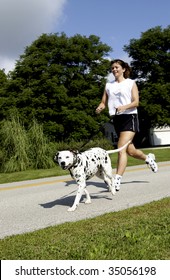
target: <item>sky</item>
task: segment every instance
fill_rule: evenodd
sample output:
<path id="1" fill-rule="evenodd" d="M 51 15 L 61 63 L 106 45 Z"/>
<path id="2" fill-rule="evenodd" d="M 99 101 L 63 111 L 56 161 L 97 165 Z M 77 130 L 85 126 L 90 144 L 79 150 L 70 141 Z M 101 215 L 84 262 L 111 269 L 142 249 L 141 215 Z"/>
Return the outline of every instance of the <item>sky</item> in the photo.
<path id="1" fill-rule="evenodd" d="M 151 28 L 158 26 L 165 28 L 170 24 L 170 0 L 164 0 L 159 1 L 153 0 L 123 0 L 119 1 L 111 0 L 0 0 L 0 69 L 5 69 L 6 74 L 7 72 L 14 69 L 16 62 L 24 52 L 26 47 L 30 45 L 44 33 L 59 33 L 63 32 L 69 37 L 79 34 L 83 36 L 95 35 L 100 37 L 101 42 L 111 46 L 114 52 L 110 53 L 111 58 L 119 58 L 129 62 L 128 54 L 123 51 L 124 45 L 128 45 L 131 39 L 139 39 L 142 33 Z"/>

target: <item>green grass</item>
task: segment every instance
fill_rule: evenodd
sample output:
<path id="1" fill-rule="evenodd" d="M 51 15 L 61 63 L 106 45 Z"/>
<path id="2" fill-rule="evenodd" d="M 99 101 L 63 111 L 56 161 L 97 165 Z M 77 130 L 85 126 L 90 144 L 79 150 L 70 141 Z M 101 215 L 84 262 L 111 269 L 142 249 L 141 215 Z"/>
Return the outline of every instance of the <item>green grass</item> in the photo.
<path id="1" fill-rule="evenodd" d="M 43 169 L 29 170 L 17 172 L 9 173 L 0 173 L 0 184 L 5 183 L 15 182 L 18 181 L 31 180 L 36 179 L 49 177 L 66 175 L 70 173 L 67 171 L 63 171 L 57 164 L 55 168 L 47 169 Z"/>
<path id="2" fill-rule="evenodd" d="M 170 240 L 170 197 L 165 199 L 138 207 L 134 207 L 123 211 L 105 214 L 96 218 L 70 223 L 68 223 L 25 234 L 8 237 L 0 240 L 0 256 L 1 260 L 13 259 L 16 260 L 22 259 L 27 260 L 31 259 L 44 260 L 58 259 L 63 260 L 108 260 L 112 259 L 139 260 L 161 260 L 170 259 L 170 252 L 169 248 Z"/>
<path id="3" fill-rule="evenodd" d="M 18 181 L 22 181 L 26 180 L 43 178 L 48 177 L 66 175 L 70 172 L 61 170 L 61 169 L 57 164 L 55 168 L 47 169 L 28 170 L 20 172 L 8 173 L 0 173 L 0 184 Z M 145 154 L 147 154 L 151 152 L 155 154 L 157 162 L 166 161 L 170 161 L 170 148 L 165 148 L 163 149 L 145 149 L 143 150 Z M 128 160 L 128 166 L 132 166 L 142 164 L 145 162 L 129 157 Z M 115 168 L 117 159 L 117 154 L 112 154 L 111 157 L 112 163 L 112 167 Z"/>

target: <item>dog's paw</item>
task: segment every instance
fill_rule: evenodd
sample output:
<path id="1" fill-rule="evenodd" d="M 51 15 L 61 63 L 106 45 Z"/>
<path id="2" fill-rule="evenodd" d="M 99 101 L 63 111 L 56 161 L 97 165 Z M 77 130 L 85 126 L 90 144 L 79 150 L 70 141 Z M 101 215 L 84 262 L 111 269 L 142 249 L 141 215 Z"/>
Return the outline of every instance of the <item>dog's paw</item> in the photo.
<path id="1" fill-rule="evenodd" d="M 70 212 L 71 212 L 75 211 L 77 207 L 71 206 L 73 207 L 69 207 L 67 211 Z"/>
<path id="2" fill-rule="evenodd" d="M 91 199 L 87 199 L 85 202 L 85 204 L 90 204 L 91 203 Z"/>
<path id="3" fill-rule="evenodd" d="M 112 188 L 111 190 L 111 194 L 114 195 L 116 194 L 116 192 L 115 188 Z"/>

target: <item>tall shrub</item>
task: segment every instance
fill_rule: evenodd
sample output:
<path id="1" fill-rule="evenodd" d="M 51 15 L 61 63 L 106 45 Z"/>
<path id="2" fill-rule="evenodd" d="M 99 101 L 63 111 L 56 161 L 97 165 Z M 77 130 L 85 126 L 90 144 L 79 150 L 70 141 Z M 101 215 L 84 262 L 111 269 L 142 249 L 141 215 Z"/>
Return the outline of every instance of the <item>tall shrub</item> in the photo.
<path id="1" fill-rule="evenodd" d="M 12 116 L 10 121 L 3 121 L 2 124 L 0 132 L 1 148 L 1 171 L 4 172 L 8 172 L 23 171 L 29 168 L 30 164 L 29 158 L 28 155 L 29 145 L 28 141 L 27 134 L 24 127 L 22 125 L 17 117 L 13 116 Z"/>
<path id="2" fill-rule="evenodd" d="M 55 166 L 51 154 L 49 142 L 46 136 L 44 135 L 43 130 L 43 126 L 39 124 L 38 124 L 36 120 L 34 120 L 32 125 L 31 125 L 29 130 L 28 133 L 29 145 L 30 147 L 29 152 L 29 156 L 32 163 L 33 168 L 37 169 L 44 168 L 50 168 Z"/>

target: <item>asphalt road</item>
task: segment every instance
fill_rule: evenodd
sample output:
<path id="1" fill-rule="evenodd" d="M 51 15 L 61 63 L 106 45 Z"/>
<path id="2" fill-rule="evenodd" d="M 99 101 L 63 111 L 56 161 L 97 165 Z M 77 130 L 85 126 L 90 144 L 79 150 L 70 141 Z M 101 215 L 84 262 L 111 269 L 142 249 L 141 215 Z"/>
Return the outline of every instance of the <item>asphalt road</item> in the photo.
<path id="1" fill-rule="evenodd" d="M 75 212 L 68 212 L 67 210 L 72 204 L 77 190 L 75 182 L 68 176 L 56 177 L 6 184 L 0 184 L 0 239 L 5 238 L 4 237 L 33 231 L 66 222 L 70 222 L 94 217 L 104 213 L 118 211 L 131 207 L 141 205 L 170 196 L 170 179 L 169 175 L 170 167 L 170 162 L 166 162 L 158 163 L 159 170 L 156 174 L 149 170 L 146 165 L 142 165 L 133 167 L 128 167 L 125 172 L 121 186 L 121 190 L 113 196 L 108 192 L 104 182 L 96 177 L 87 182 L 87 187 L 91 195 L 92 200 L 92 204 L 84 204 L 84 196 L 78 208 Z M 113 174 L 116 172 L 113 168 Z"/>

